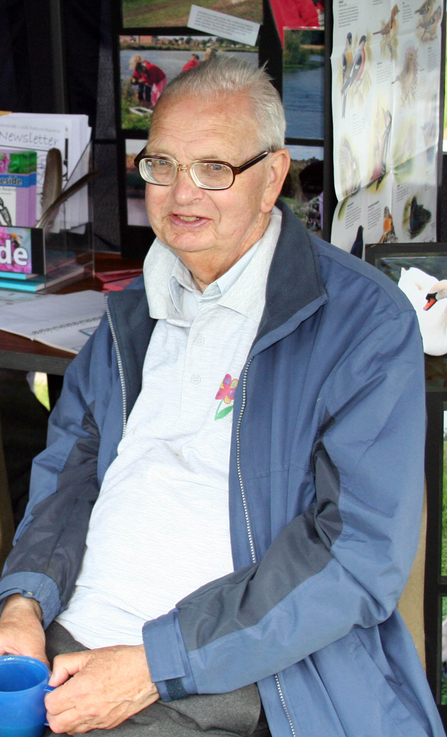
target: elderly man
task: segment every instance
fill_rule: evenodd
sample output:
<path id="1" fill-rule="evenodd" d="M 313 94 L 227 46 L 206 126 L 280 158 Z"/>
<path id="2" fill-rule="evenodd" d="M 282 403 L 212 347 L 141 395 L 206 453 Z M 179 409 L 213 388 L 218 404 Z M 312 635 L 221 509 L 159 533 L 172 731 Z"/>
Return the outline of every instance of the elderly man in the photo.
<path id="1" fill-rule="evenodd" d="M 144 263 L 144 279 L 109 297 L 106 318 L 67 371 L 62 396 L 52 415 L 47 450 L 35 460 L 30 503 L 0 585 L 0 594 L 6 601 L 0 622 L 0 649 L 42 658 L 54 659 L 51 683 L 57 688 L 45 698 L 51 731 L 70 734 L 106 729 L 121 737 L 185 737 L 202 733 L 224 737 L 247 736 L 440 737 L 444 732 L 413 644 L 395 607 L 408 575 L 417 543 L 423 483 L 424 387 L 421 341 L 414 312 L 401 291 L 372 267 L 309 235 L 278 198 L 289 165 L 282 106 L 264 71 L 224 56 L 180 75 L 166 88 L 154 114 L 149 140 L 136 162 L 147 183 L 147 214 L 157 237 Z"/>

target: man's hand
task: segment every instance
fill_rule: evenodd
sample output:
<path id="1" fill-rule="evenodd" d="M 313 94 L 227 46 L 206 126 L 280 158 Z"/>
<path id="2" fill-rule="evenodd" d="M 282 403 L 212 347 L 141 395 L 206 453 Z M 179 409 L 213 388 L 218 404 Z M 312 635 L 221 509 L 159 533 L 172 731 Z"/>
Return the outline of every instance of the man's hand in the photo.
<path id="1" fill-rule="evenodd" d="M 160 698 L 156 686 L 152 683 L 143 644 L 138 646 L 115 646 L 56 656 L 54 662 L 50 686 L 58 687 L 45 697 L 48 724 L 54 733 L 84 733 L 94 729 L 112 729 Z"/>
<path id="2" fill-rule="evenodd" d="M 0 655 L 7 654 L 24 655 L 39 659 L 49 666 L 45 651 L 45 634 L 41 623 L 42 615 L 40 606 L 36 600 L 16 594 L 8 598 L 3 610 L 0 620 Z"/>

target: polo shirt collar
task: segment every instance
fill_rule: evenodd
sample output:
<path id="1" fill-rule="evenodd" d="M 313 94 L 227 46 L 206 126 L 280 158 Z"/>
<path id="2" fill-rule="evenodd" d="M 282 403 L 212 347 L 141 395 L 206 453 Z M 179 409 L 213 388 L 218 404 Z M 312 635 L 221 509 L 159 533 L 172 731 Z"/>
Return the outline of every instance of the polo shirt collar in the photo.
<path id="1" fill-rule="evenodd" d="M 280 232 L 282 215 L 279 208 L 273 207 L 269 224 L 262 238 L 224 274 L 207 287 L 203 294 L 198 290 L 188 269 L 183 263 L 163 242 L 156 238 L 145 259 L 143 270 L 145 287 L 149 305 L 150 316 L 155 319 L 169 319 L 183 316 L 182 301 L 182 289 L 188 292 L 188 302 L 193 297 L 198 301 L 215 302 L 222 306 L 232 309 L 259 323 L 265 303 L 265 290 L 269 268 Z"/>

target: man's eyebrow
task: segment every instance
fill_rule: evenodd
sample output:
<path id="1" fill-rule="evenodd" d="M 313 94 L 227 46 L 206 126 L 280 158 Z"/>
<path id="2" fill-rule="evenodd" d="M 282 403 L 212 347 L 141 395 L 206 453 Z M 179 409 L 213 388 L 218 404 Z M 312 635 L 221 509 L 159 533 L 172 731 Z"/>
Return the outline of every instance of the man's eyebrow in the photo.
<path id="1" fill-rule="evenodd" d="M 199 156 L 191 160 L 198 161 L 228 161 L 228 156 L 225 158 L 218 154 L 212 153 L 213 154 Z M 151 151 L 147 146 L 145 150 L 146 155 L 155 156 L 164 155 L 168 155 L 177 160 L 176 155 L 168 153 L 168 151 L 164 150 L 160 151 L 159 149 L 153 148 L 151 146 Z"/>

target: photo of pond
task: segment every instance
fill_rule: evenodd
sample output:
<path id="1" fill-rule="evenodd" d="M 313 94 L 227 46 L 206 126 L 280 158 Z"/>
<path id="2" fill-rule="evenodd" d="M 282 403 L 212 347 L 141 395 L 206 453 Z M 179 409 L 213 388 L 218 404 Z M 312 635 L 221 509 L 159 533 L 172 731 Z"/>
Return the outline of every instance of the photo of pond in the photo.
<path id="1" fill-rule="evenodd" d="M 284 34 L 283 77 L 283 101 L 286 114 L 287 127 L 285 135 L 289 138 L 312 139 L 324 139 L 324 30 L 291 30 L 285 29 Z"/>
<path id="2" fill-rule="evenodd" d="M 154 105 L 148 100 L 143 100 L 140 85 L 132 83 L 136 56 L 142 59 L 140 63 L 153 65 L 163 72 L 168 83 L 185 69 L 185 65 L 195 65 L 216 54 L 229 53 L 234 57 L 246 60 L 258 66 L 258 53 L 257 48 L 216 37 L 171 36 L 167 37 L 149 36 L 120 36 L 121 128 L 128 130 L 149 130 Z"/>

